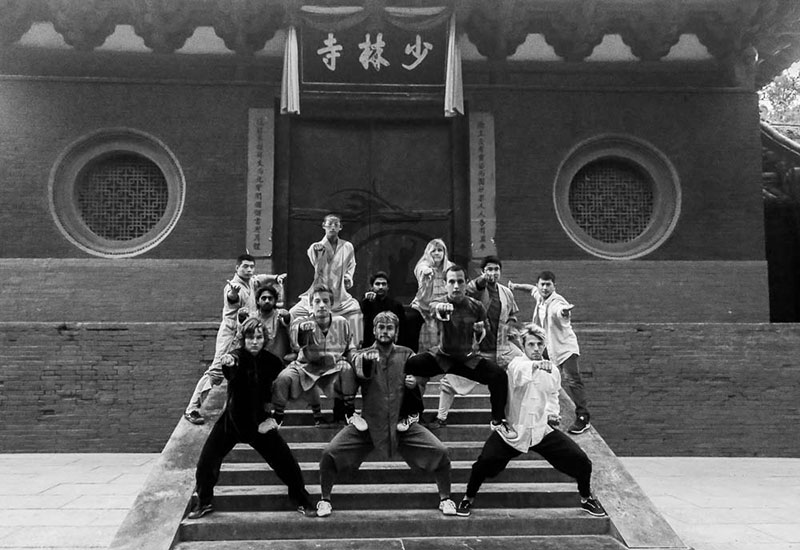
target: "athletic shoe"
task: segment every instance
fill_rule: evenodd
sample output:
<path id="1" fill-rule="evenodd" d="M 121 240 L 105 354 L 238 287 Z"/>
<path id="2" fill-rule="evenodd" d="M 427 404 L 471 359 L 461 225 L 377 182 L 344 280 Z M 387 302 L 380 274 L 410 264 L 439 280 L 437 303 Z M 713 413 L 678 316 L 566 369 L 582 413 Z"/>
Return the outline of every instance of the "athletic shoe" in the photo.
<path id="1" fill-rule="evenodd" d="M 346 417 L 347 423 L 354 426 L 359 432 L 364 432 L 368 430 L 368 425 L 365 419 L 357 413 L 353 413 L 351 416 Z"/>
<path id="2" fill-rule="evenodd" d="M 517 439 L 518 435 L 514 428 L 509 425 L 505 419 L 499 422 L 493 420 L 490 424 L 491 429 L 496 432 L 500 435 L 507 439 Z"/>
<path id="3" fill-rule="evenodd" d="M 319 500 L 316 505 L 316 511 L 317 517 L 326 517 L 331 515 L 332 511 L 332 506 L 330 501 L 326 500 Z"/>
<path id="4" fill-rule="evenodd" d="M 188 519 L 197 519 L 202 517 L 214 511 L 213 504 L 209 503 L 204 505 L 197 503 L 188 515 Z"/>
<path id="5" fill-rule="evenodd" d="M 259 434 L 265 434 L 272 430 L 277 430 L 279 426 L 275 419 L 270 417 L 264 421 L 259 424 L 258 429 Z"/>
<path id="6" fill-rule="evenodd" d="M 419 422 L 419 414 L 416 413 L 402 419 L 397 425 L 397 432 L 405 432 L 409 429 L 412 424 Z"/>
<path id="7" fill-rule="evenodd" d="M 466 517 L 470 516 L 472 507 L 472 503 L 468 499 L 464 498 L 459 504 L 457 510 L 457 515 L 462 517 Z"/>
<path id="8" fill-rule="evenodd" d="M 436 417 L 430 422 L 425 426 L 429 429 L 435 430 L 445 428 L 447 427 L 447 420 Z"/>
<path id="9" fill-rule="evenodd" d="M 572 434 L 580 434 L 584 432 L 590 428 L 589 417 L 585 415 L 579 415 L 576 419 L 574 423 L 569 427 L 568 432 Z"/>
<path id="10" fill-rule="evenodd" d="M 322 412 L 315 411 L 311 414 L 313 414 L 313 420 L 314 426 L 320 428 L 329 426 Z"/>
<path id="11" fill-rule="evenodd" d="M 198 410 L 192 410 L 192 411 L 184 413 L 184 418 L 191 423 L 197 425 L 201 425 L 205 423 L 205 420 Z"/>
<path id="12" fill-rule="evenodd" d="M 440 501 L 439 508 L 443 515 L 448 516 L 452 516 L 457 515 L 457 511 L 455 503 L 451 499 L 447 498 Z"/>
<path id="13" fill-rule="evenodd" d="M 581 502 L 581 508 L 590 514 L 594 516 L 601 517 L 606 516 L 606 512 L 600 504 L 594 497 L 590 496 L 590 497 L 584 500 L 582 497 Z"/>

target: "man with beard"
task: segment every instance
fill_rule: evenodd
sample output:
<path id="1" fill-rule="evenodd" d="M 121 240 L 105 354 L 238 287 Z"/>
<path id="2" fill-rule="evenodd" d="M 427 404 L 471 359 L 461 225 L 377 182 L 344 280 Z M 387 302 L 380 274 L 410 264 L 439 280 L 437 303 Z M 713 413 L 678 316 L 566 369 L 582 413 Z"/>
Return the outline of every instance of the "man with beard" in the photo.
<path id="1" fill-rule="evenodd" d="M 379 312 L 390 311 L 398 317 L 397 332 L 401 342 L 405 327 L 405 312 L 402 304 L 389 296 L 389 281 L 388 274 L 383 271 L 379 271 L 371 276 L 370 281 L 371 288 L 360 302 L 364 320 L 363 339 L 361 347 L 365 348 L 371 346 L 375 340 L 373 332 L 373 319 Z"/>
<path id="2" fill-rule="evenodd" d="M 439 493 L 439 510 L 445 515 L 456 515 L 455 503 L 450 499 L 451 466 L 447 447 L 426 429 L 418 424 L 411 425 L 407 431 L 398 434 L 396 426 L 405 388 L 416 385 L 416 378 L 404 375 L 404 364 L 414 354 L 409 348 L 395 345 L 398 322 L 397 316 L 391 312 L 380 312 L 374 319 L 374 344 L 354 355 L 354 370 L 361 384 L 363 400 L 362 414 L 368 425 L 368 431 L 360 431 L 355 425 L 345 426 L 323 450 L 320 466 L 321 499 L 317 504 L 317 517 L 325 517 L 332 513 L 331 494 L 337 472 L 356 471 L 369 454 L 375 449 L 388 458 L 399 453 L 410 466 L 434 473 Z"/>
<path id="3" fill-rule="evenodd" d="M 255 290 L 258 286 L 270 283 L 282 284 L 286 274 L 276 275 L 255 275 L 255 258 L 249 254 L 242 254 L 237 259 L 235 274 L 231 280 L 227 281 L 223 294 L 223 300 L 222 321 L 218 330 L 214 358 L 211 364 L 199 380 L 184 413 L 184 417 L 193 424 L 202 424 L 206 422 L 200 412 L 204 399 L 213 386 L 220 384 L 223 380 L 223 376 L 220 362 L 222 357 L 232 349 L 235 342 L 240 310 L 244 316 L 256 313 Z"/>

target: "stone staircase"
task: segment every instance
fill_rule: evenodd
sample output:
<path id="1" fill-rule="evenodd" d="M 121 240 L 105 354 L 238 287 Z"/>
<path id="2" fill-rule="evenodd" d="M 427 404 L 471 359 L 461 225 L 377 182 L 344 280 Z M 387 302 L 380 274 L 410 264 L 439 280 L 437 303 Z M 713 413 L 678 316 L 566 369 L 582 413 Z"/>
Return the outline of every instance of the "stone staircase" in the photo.
<path id="1" fill-rule="evenodd" d="M 200 451 L 225 401 L 225 385 L 213 389 L 204 407 L 208 420 L 202 427 L 180 420 L 112 543 L 110 550 L 224 550 L 233 549 L 268 550 L 452 550 L 468 548 L 475 550 L 526 549 L 549 550 L 610 550 L 628 548 L 658 550 L 688 550 L 593 427 L 576 439 L 593 461 L 592 487 L 610 517 L 594 518 L 578 508 L 579 499 L 574 481 L 557 472 L 537 455 L 524 455 L 510 463 L 505 472 L 482 485 L 471 517 L 443 517 L 438 510 L 438 496 L 432 476 L 411 470 L 401 461 L 367 460 L 357 474 L 339 477 L 333 491 L 334 514 L 326 518 L 306 518 L 292 509 L 285 488 L 259 456 L 246 445 L 239 445 L 226 457 L 215 493 L 215 512 L 198 520 L 186 520 L 194 487 L 195 469 Z M 480 385 L 472 395 L 457 398 L 445 428 L 433 431 L 450 449 L 452 464 L 452 496 L 457 501 L 463 496 L 470 469 L 489 433 L 488 391 Z M 300 462 L 309 492 L 315 500 L 319 496 L 318 463 L 323 446 L 337 433 L 337 428 L 314 428 L 310 412 L 299 405 L 290 410 L 281 432 Z M 426 392 L 426 415 L 431 415 L 438 405 L 438 383 L 432 382 Z M 560 396 L 564 426 L 571 424 L 573 405 L 563 391 Z"/>
<path id="2" fill-rule="evenodd" d="M 626 548 L 614 535 L 610 518 L 595 518 L 581 511 L 574 481 L 551 468 L 544 460 L 531 454 L 511 462 L 504 473 L 483 485 L 470 518 L 444 517 L 437 511 L 438 497 L 432 476 L 412 470 L 398 457 L 397 461 L 375 461 L 368 459 L 356 474 L 339 476 L 333 495 L 334 514 L 327 518 L 307 518 L 292 510 L 283 484 L 249 445 L 238 445 L 226 458 L 215 493 L 215 512 L 198 520 L 182 520 L 174 548 L 182 550 L 243 548 L 274 549 L 346 548 L 350 550 L 380 548 L 476 548 L 525 547 L 571 549 L 603 549 Z M 472 464 L 489 434 L 488 391 L 480 385 L 473 395 L 457 398 L 446 427 L 432 431 L 451 448 L 453 499 L 457 501 L 464 492 Z M 307 488 L 315 499 L 319 494 L 318 463 L 322 448 L 340 428 L 314 428 L 309 411 L 296 408 L 290 411 L 281 432 L 295 453 L 305 477 Z M 438 405 L 438 384 L 434 382 L 426 389 L 426 414 L 431 415 Z"/>

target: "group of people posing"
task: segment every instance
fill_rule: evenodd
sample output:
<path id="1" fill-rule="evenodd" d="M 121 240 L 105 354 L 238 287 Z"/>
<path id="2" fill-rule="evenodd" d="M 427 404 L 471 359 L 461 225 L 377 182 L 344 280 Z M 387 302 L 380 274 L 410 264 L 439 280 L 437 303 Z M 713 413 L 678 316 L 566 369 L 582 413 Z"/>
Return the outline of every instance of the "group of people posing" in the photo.
<path id="1" fill-rule="evenodd" d="M 323 221 L 324 237 L 309 246 L 307 254 L 314 271 L 313 283 L 289 312 L 279 307 L 285 275 L 255 275 L 255 258 L 246 254 L 237 258 L 236 273 L 224 288 L 222 323 L 218 331 L 214 361 L 198 382 L 184 416 L 190 423 L 203 424 L 202 403 L 210 388 L 228 379 L 227 401 L 202 450 L 196 472 L 197 496 L 189 515 L 193 520 L 213 511 L 213 494 L 223 459 L 239 441 L 250 444 L 288 487 L 288 494 L 298 511 L 308 516 L 327 517 L 333 512 L 331 492 L 338 473 L 357 470 L 369 454 L 376 450 L 388 459 L 399 454 L 409 465 L 434 474 L 439 494 L 439 509 L 443 515 L 469 516 L 481 483 L 503 471 L 511 459 L 531 450 L 577 481 L 581 508 L 593 515 L 606 515 L 590 490 L 592 462 L 574 440 L 558 429 L 561 420 L 558 396 L 563 371 L 567 392 L 576 404 L 576 420 L 566 431 L 577 435 L 589 429 L 589 414 L 578 366 L 579 347 L 569 320 L 573 306 L 555 291 L 555 275 L 546 271 L 538 275 L 536 284 L 500 284 L 501 260 L 493 256 L 482 259 L 480 276 L 469 281 L 466 269 L 449 261 L 443 240 L 431 240 L 414 269 L 419 289 L 408 311 L 389 295 L 389 276 L 381 270 L 370 277 L 370 288 L 359 302 L 350 294 L 356 265 L 353 245 L 340 237 L 341 217 L 330 213 Z M 491 406 L 490 434 L 472 469 L 465 495 L 457 506 L 449 494 L 451 465 L 447 447 L 430 431 L 444 427 L 455 396 L 469 394 L 479 382 L 488 386 Z M 321 499 L 313 505 L 296 459 L 280 434 L 288 402 L 299 399 L 309 403 L 316 426 L 328 425 L 320 407 L 323 396 L 333 398 L 333 422 L 345 425 L 324 448 L 319 467 Z M 426 382 L 441 375 L 439 411 L 425 427 L 420 421 Z M 528 291 L 536 301 L 533 322 L 520 326 L 513 290 Z M 362 397 L 360 413 L 356 412 L 355 398 L 359 389 Z"/>

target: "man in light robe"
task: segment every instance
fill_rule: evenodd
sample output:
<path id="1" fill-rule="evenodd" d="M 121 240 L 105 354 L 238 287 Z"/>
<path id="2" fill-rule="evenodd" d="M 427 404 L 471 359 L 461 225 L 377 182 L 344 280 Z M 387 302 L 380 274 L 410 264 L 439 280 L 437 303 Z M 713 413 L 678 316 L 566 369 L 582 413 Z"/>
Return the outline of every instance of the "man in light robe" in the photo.
<path id="1" fill-rule="evenodd" d="M 334 306 L 333 315 L 344 317 L 350 326 L 353 342 L 359 343 L 363 336 L 363 320 L 359 302 L 347 291 L 352 287 L 356 263 L 353 244 L 338 237 L 342 227 L 340 216 L 329 213 L 324 219 L 322 226 L 326 235 L 319 241 L 311 244 L 307 251 L 307 255 L 314 269 L 314 278 L 308 290 L 300 296 L 300 301 L 289 311 L 293 320 L 306 317 L 312 313 L 309 300 L 314 287 L 325 286 L 331 290 Z"/>

